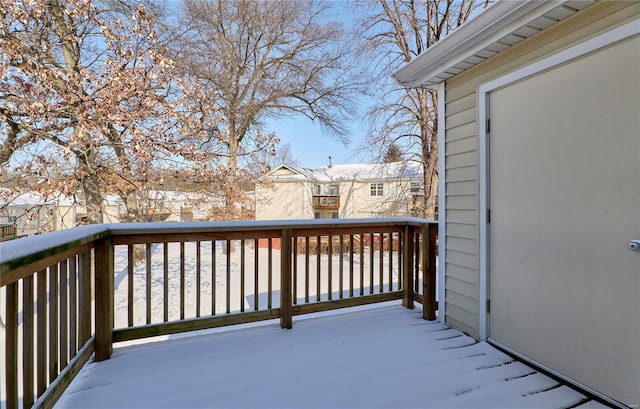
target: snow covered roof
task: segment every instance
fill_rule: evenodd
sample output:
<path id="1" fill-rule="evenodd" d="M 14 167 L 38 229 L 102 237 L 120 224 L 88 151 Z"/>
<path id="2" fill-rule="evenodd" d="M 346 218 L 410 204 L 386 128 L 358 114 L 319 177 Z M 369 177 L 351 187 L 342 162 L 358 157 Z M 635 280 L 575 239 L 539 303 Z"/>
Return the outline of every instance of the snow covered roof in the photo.
<path id="1" fill-rule="evenodd" d="M 405 162 L 398 162 L 374 164 L 345 164 L 341 165 L 325 166 L 315 169 L 302 168 L 286 164 L 281 165 L 269 173 L 270 176 L 280 179 L 299 179 L 301 178 L 313 181 L 325 182 L 347 180 L 373 180 L 407 178 L 418 178 L 422 177 L 422 168 L 421 163 L 414 161 L 409 161 Z M 290 170 L 289 174 L 283 175 L 281 170 Z"/>
<path id="2" fill-rule="evenodd" d="M 46 205 L 65 206 L 72 206 L 78 202 L 73 196 L 68 196 L 61 192 L 54 192 L 46 197 L 37 191 L 30 191 L 17 194 L 6 189 L 3 189 L 3 196 L 7 199 L 0 199 L 0 206 L 7 204 L 8 207 L 16 206 L 14 207 L 29 207 Z"/>
<path id="3" fill-rule="evenodd" d="M 22 193 L 12 197 L 10 197 L 5 200 L 0 200 L 0 205 L 15 206 L 25 207 L 45 205 L 46 204 L 53 204 L 53 201 L 49 200 L 44 200 L 43 196 L 37 192 L 33 191 Z"/>

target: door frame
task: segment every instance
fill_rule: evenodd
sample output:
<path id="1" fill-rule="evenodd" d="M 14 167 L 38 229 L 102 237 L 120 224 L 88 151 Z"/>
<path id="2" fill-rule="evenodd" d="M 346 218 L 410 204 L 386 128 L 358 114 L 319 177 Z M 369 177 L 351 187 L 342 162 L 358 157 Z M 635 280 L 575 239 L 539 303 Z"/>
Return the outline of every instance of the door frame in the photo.
<path id="1" fill-rule="evenodd" d="M 490 299 L 490 232 L 489 211 L 491 207 L 490 200 L 490 176 L 489 172 L 490 150 L 490 127 L 488 121 L 490 117 L 490 93 L 562 65 L 597 52 L 634 37 L 640 35 L 640 18 L 632 21 L 565 50 L 559 52 L 539 61 L 480 85 L 478 91 L 479 176 L 479 232 L 480 236 L 479 251 L 479 303 L 478 308 L 479 314 L 478 331 L 480 341 L 488 341 L 527 361 L 531 360 L 515 351 L 491 339 L 489 324 L 489 313 L 488 303 Z M 536 362 L 532 362 L 537 366 L 602 398 L 614 404 L 619 404 L 598 392 Z"/>

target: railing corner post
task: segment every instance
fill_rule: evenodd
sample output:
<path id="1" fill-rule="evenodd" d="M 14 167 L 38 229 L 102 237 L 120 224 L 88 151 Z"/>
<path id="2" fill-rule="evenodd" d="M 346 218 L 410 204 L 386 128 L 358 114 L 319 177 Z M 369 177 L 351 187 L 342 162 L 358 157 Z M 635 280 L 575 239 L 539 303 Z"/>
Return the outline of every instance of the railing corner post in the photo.
<path id="1" fill-rule="evenodd" d="M 113 351 L 114 302 L 114 257 L 111 237 L 110 235 L 97 241 L 95 248 L 95 356 L 95 360 L 98 361 L 109 359 Z"/>
<path id="2" fill-rule="evenodd" d="M 402 287 L 403 295 L 403 299 L 402 303 L 404 307 L 411 309 L 415 308 L 414 299 L 414 275 L 413 266 L 415 238 L 414 227 L 409 225 L 405 226 L 403 244 L 403 282 Z"/>
<path id="3" fill-rule="evenodd" d="M 423 318 L 427 320 L 436 320 L 436 261 L 436 245 L 438 224 L 431 223 L 422 228 L 423 241 L 422 239 L 423 271 Z"/>
<path id="4" fill-rule="evenodd" d="M 290 329 L 292 328 L 292 311 L 293 307 L 292 300 L 292 229 L 283 229 L 281 239 L 281 261 L 280 284 L 280 324 L 281 328 Z"/>

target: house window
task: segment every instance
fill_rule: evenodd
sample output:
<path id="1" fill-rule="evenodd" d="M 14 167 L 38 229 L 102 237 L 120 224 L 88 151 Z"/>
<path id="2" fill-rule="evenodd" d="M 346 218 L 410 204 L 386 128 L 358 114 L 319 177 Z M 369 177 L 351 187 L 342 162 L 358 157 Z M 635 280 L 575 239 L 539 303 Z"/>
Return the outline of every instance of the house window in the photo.
<path id="1" fill-rule="evenodd" d="M 370 196 L 384 196 L 384 184 L 382 183 L 371 183 L 370 186 Z"/>
<path id="2" fill-rule="evenodd" d="M 410 192 L 414 194 L 422 193 L 422 183 L 418 181 L 411 181 L 410 188 Z"/>
<path id="3" fill-rule="evenodd" d="M 313 195 L 331 195 L 335 196 L 339 195 L 339 183 L 329 183 L 327 184 L 314 184 L 312 188 Z"/>
<path id="4" fill-rule="evenodd" d="M 339 217 L 339 216 L 338 212 L 332 212 L 332 218 L 334 219 L 338 219 Z"/>
<path id="5" fill-rule="evenodd" d="M 314 212 L 314 218 L 316 219 L 320 219 L 320 212 Z"/>

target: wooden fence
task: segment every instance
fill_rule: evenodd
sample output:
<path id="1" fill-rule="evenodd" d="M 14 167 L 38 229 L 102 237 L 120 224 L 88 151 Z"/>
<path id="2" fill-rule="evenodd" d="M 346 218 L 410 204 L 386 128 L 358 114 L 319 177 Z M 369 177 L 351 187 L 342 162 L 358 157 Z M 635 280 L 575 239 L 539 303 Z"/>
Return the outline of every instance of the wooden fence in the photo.
<path id="1" fill-rule="evenodd" d="M 435 320 L 435 271 L 437 224 L 420 219 L 309 221 L 201 223 L 125 224 L 89 226 L 3 243 L 0 248 L 0 316 L 5 318 L 0 334 L 2 377 L 0 384 L 1 407 L 52 407 L 74 377 L 93 354 L 96 361 L 109 359 L 115 342 L 277 318 L 282 328 L 291 328 L 296 315 L 399 299 L 406 308 L 414 308 L 414 301 L 422 303 L 424 319 Z"/>

